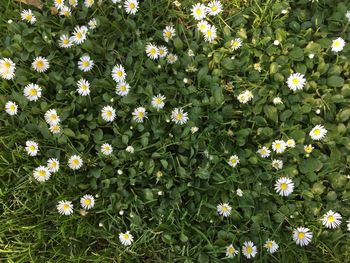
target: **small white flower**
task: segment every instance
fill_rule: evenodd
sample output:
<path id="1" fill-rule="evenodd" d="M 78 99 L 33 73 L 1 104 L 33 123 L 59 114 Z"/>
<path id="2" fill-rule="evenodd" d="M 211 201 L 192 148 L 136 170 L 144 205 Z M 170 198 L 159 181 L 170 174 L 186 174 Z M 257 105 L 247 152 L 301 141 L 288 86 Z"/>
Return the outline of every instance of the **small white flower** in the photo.
<path id="1" fill-rule="evenodd" d="M 345 16 L 348 20 L 349 23 L 350 21 L 350 10 L 348 10 L 345 15 Z"/>
<path id="2" fill-rule="evenodd" d="M 236 155 L 234 155 L 230 157 L 228 163 L 231 167 L 235 168 L 240 162 L 240 160 L 238 156 Z"/>
<path id="3" fill-rule="evenodd" d="M 307 56 L 311 59 L 313 59 L 315 55 L 312 53 L 311 53 Z"/>
<path id="4" fill-rule="evenodd" d="M 287 139 L 286 146 L 290 148 L 295 148 L 295 146 L 296 144 L 294 139 L 289 139 L 288 141 Z"/>
<path id="5" fill-rule="evenodd" d="M 275 184 L 275 189 L 278 194 L 282 196 L 286 196 L 290 195 L 293 191 L 294 189 L 294 185 L 293 181 L 288 178 L 284 177 L 278 179 Z"/>
<path id="6" fill-rule="evenodd" d="M 136 122 L 141 123 L 144 121 L 144 118 L 147 118 L 147 112 L 145 108 L 143 107 L 139 107 L 135 109 L 134 108 L 133 114 L 132 112 L 133 118 Z"/>
<path id="7" fill-rule="evenodd" d="M 317 140 L 317 141 L 322 139 L 326 136 L 327 132 L 327 130 L 323 127 L 325 126 L 320 125 L 316 125 L 310 132 L 309 134 L 310 136 L 313 140 Z"/>
<path id="8" fill-rule="evenodd" d="M 204 33 L 204 37 L 205 41 L 209 42 L 213 42 L 216 39 L 217 35 L 217 30 L 215 26 L 213 25 L 212 25 L 207 28 L 207 29 Z"/>
<path id="9" fill-rule="evenodd" d="M 195 19 L 196 20 L 201 20 L 205 18 L 206 16 L 207 9 L 206 8 L 203 4 L 199 3 L 198 3 L 194 5 L 193 5 L 191 10 L 192 14 L 192 15 Z"/>
<path id="10" fill-rule="evenodd" d="M 94 3 L 94 0 L 85 0 L 84 3 L 85 6 L 89 8 L 90 6 L 91 8 Z"/>
<path id="11" fill-rule="evenodd" d="M 69 158 L 68 163 L 68 165 L 71 169 L 76 170 L 80 169 L 82 167 L 83 163 L 83 161 L 81 157 L 77 155 L 73 155 Z"/>
<path id="12" fill-rule="evenodd" d="M 238 101 L 243 104 L 244 104 L 248 102 L 253 99 L 253 95 L 252 92 L 248 91 L 250 90 L 245 90 L 244 92 L 240 93 L 237 97 Z"/>
<path id="13" fill-rule="evenodd" d="M 243 195 L 243 191 L 242 190 L 238 188 L 236 191 L 237 196 L 242 197 Z"/>
<path id="14" fill-rule="evenodd" d="M 254 258 L 257 253 L 257 249 L 253 242 L 250 241 L 246 242 L 248 241 L 244 242 L 242 249 L 242 252 L 245 257 L 249 259 L 252 258 Z"/>
<path id="15" fill-rule="evenodd" d="M 239 49 L 242 45 L 242 40 L 240 38 L 236 38 L 232 40 L 231 41 L 230 43 L 231 49 L 235 50 Z"/>
<path id="16" fill-rule="evenodd" d="M 91 60 L 89 56 L 82 56 L 79 61 L 78 64 L 79 69 L 85 72 L 87 72 L 91 70 L 93 68 L 94 64 L 93 60 Z"/>
<path id="17" fill-rule="evenodd" d="M 82 96 L 86 96 L 90 94 L 90 83 L 86 80 L 82 78 L 83 79 L 80 79 L 77 83 L 78 89 L 77 87 L 77 92 Z"/>
<path id="18" fill-rule="evenodd" d="M 54 173 L 58 171 L 59 169 L 59 160 L 55 158 L 50 158 L 49 160 L 48 158 L 47 164 L 47 168 L 48 168 L 50 172 Z"/>
<path id="19" fill-rule="evenodd" d="M 70 6 L 75 7 L 78 5 L 78 0 L 70 0 L 68 1 Z"/>
<path id="20" fill-rule="evenodd" d="M 210 26 L 210 25 L 206 20 L 202 20 L 197 23 L 197 27 L 200 32 L 205 33 L 208 29 Z"/>
<path id="21" fill-rule="evenodd" d="M 169 64 L 173 64 L 178 60 L 178 56 L 174 54 L 170 53 L 167 55 L 167 61 Z"/>
<path id="22" fill-rule="evenodd" d="M 188 113 L 183 111 L 183 109 L 177 108 L 173 109 L 173 110 L 171 114 L 171 120 L 177 124 L 183 125 L 183 124 L 187 123 L 188 119 Z"/>
<path id="23" fill-rule="evenodd" d="M 39 166 L 34 170 L 33 175 L 36 180 L 40 182 L 44 182 L 50 179 L 51 173 L 49 169 L 44 166 Z"/>
<path id="24" fill-rule="evenodd" d="M 45 58 L 40 56 L 36 58 L 35 58 L 32 64 L 32 68 L 36 71 L 41 73 L 46 71 L 50 66 L 48 60 Z"/>
<path id="25" fill-rule="evenodd" d="M 15 75 L 15 71 L 16 67 L 14 62 L 11 59 L 7 58 L 2 58 L 4 59 L 0 59 L 0 76 L 5 79 L 9 80 L 13 79 Z"/>
<path id="26" fill-rule="evenodd" d="M 311 144 L 309 145 L 305 145 L 304 147 L 304 151 L 308 154 L 310 154 L 314 149 L 314 148 Z"/>
<path id="27" fill-rule="evenodd" d="M 108 144 L 109 143 L 104 143 L 101 147 L 101 151 L 104 155 L 108 156 L 108 155 L 112 154 L 113 150 L 113 149 L 112 145 Z"/>
<path id="28" fill-rule="evenodd" d="M 64 0 L 54 0 L 54 6 L 59 10 L 63 8 L 64 6 Z"/>
<path id="29" fill-rule="evenodd" d="M 93 196 L 88 194 L 86 195 L 85 195 L 80 199 L 80 203 L 83 208 L 87 210 L 88 210 L 94 207 L 95 201 Z"/>
<path id="30" fill-rule="evenodd" d="M 283 14 L 287 14 L 288 12 L 288 10 L 284 9 L 280 12 Z"/>
<path id="31" fill-rule="evenodd" d="M 134 153 L 134 147 L 132 146 L 127 146 L 126 151 L 132 154 Z"/>
<path id="32" fill-rule="evenodd" d="M 120 233 L 119 235 L 119 239 L 121 243 L 125 246 L 127 246 L 131 245 L 133 241 L 133 236 L 129 233 L 131 232 L 127 231 L 124 233 Z"/>
<path id="33" fill-rule="evenodd" d="M 28 22 L 26 23 L 34 24 L 36 22 L 36 18 L 32 12 L 32 10 L 28 9 L 27 10 L 23 10 L 21 13 L 21 18 L 22 20 Z"/>
<path id="34" fill-rule="evenodd" d="M 78 45 L 82 44 L 86 39 L 87 37 L 88 28 L 85 26 L 80 26 L 82 27 L 76 26 L 74 29 L 74 30 L 70 39 L 72 42 Z"/>
<path id="35" fill-rule="evenodd" d="M 56 206 L 59 213 L 63 215 L 71 215 L 73 212 L 73 205 L 71 201 L 61 200 L 63 201 L 59 201 L 57 206 Z"/>
<path id="36" fill-rule="evenodd" d="M 159 109 L 163 109 L 165 105 L 165 103 L 166 97 L 164 95 L 158 94 L 158 95 L 153 97 L 151 103 L 153 107 L 159 110 Z"/>
<path id="37" fill-rule="evenodd" d="M 267 250 L 269 252 L 272 254 L 276 252 L 277 251 L 279 247 L 277 243 L 273 240 L 267 240 L 264 245 L 264 246 Z"/>
<path id="38" fill-rule="evenodd" d="M 54 134 L 59 134 L 61 130 L 61 127 L 57 124 L 53 125 L 50 125 L 49 129 L 51 133 L 52 132 Z"/>
<path id="39" fill-rule="evenodd" d="M 221 203 L 217 205 L 217 212 L 220 216 L 227 217 L 231 214 L 232 208 L 228 203 Z"/>
<path id="40" fill-rule="evenodd" d="M 280 42 L 279 40 L 274 40 L 273 45 L 277 46 L 281 43 Z"/>
<path id="41" fill-rule="evenodd" d="M 222 5 L 220 1 L 216 0 L 212 1 L 208 4 L 208 5 L 206 9 L 208 14 L 214 16 L 220 13 L 221 11 L 222 13 Z"/>
<path id="42" fill-rule="evenodd" d="M 122 175 L 123 173 L 124 172 L 120 169 L 117 170 L 118 175 Z"/>
<path id="43" fill-rule="evenodd" d="M 108 122 L 112 122 L 115 119 L 116 115 L 115 109 L 111 106 L 106 106 L 102 108 L 101 113 L 102 119 Z"/>
<path id="44" fill-rule="evenodd" d="M 18 110 L 18 106 L 15 102 L 9 101 L 5 104 L 5 109 L 6 113 L 12 116 L 17 115 Z"/>
<path id="45" fill-rule="evenodd" d="M 293 235 L 293 239 L 296 243 L 297 245 L 304 246 L 308 245 L 311 241 L 313 236 L 312 232 L 307 228 L 303 227 L 299 227 L 295 229 L 294 228 Z"/>
<path id="46" fill-rule="evenodd" d="M 71 8 L 67 6 L 64 6 L 60 11 L 60 15 L 67 17 L 69 17 L 71 14 Z"/>
<path id="47" fill-rule="evenodd" d="M 166 26 L 164 30 L 163 31 L 163 36 L 165 41 L 168 42 L 170 41 L 168 40 L 171 40 L 176 34 L 175 30 L 173 26 Z"/>
<path id="48" fill-rule="evenodd" d="M 199 129 L 198 127 L 191 127 L 191 132 L 192 134 L 196 133 Z"/>
<path id="49" fill-rule="evenodd" d="M 36 156 L 39 150 L 38 148 L 38 144 L 36 142 L 32 141 L 26 141 L 26 145 L 25 149 L 30 156 Z"/>
<path id="50" fill-rule="evenodd" d="M 231 258 L 235 257 L 238 253 L 238 250 L 234 248 L 233 244 L 231 244 L 227 247 L 226 248 L 226 256 L 227 258 Z"/>
<path id="51" fill-rule="evenodd" d="M 114 66 L 112 70 L 112 77 L 115 82 L 121 82 L 125 80 L 126 76 L 125 70 L 123 66 L 121 64 L 117 64 L 119 65 Z"/>
<path id="52" fill-rule="evenodd" d="M 290 75 L 288 79 L 287 80 L 287 84 L 289 88 L 293 91 L 302 90 L 306 82 L 305 76 L 303 74 L 297 73 L 293 73 L 295 74 Z"/>
<path id="53" fill-rule="evenodd" d="M 59 46 L 62 48 L 68 48 L 72 47 L 73 44 L 69 36 L 67 35 L 61 35 L 60 38 L 59 42 Z"/>
<path id="54" fill-rule="evenodd" d="M 342 216 L 338 213 L 336 213 L 331 210 L 329 210 L 323 217 L 322 219 L 321 219 L 324 226 L 326 226 L 326 228 L 331 228 L 331 229 L 339 227 L 341 223 Z"/>
<path id="55" fill-rule="evenodd" d="M 97 28 L 97 22 L 95 18 L 92 18 L 88 23 L 89 28 L 92 30 Z"/>
<path id="56" fill-rule="evenodd" d="M 161 58 L 166 57 L 166 56 L 168 53 L 168 49 L 164 46 L 159 46 L 158 49 L 159 58 Z"/>
<path id="57" fill-rule="evenodd" d="M 257 153 L 261 155 L 260 156 L 263 158 L 265 158 L 269 157 L 271 152 L 267 147 L 264 146 L 258 150 Z"/>
<path id="58" fill-rule="evenodd" d="M 272 144 L 272 149 L 277 153 L 282 153 L 286 150 L 287 146 L 285 142 L 282 140 L 275 140 Z"/>
<path id="59" fill-rule="evenodd" d="M 147 43 L 146 49 L 146 53 L 148 57 L 154 60 L 158 58 L 159 54 L 159 51 L 157 46 L 151 43 L 149 43 L 148 45 Z"/>
<path id="60" fill-rule="evenodd" d="M 342 51 L 345 45 L 345 40 L 340 37 L 332 41 L 332 43 L 331 50 L 335 52 L 339 52 Z"/>
<path id="61" fill-rule="evenodd" d="M 116 94 L 121 95 L 119 96 L 124 96 L 128 95 L 128 94 L 130 90 L 130 85 L 127 83 L 123 81 L 122 81 L 118 83 L 116 87 Z"/>
<path id="62" fill-rule="evenodd" d="M 283 168 L 283 162 L 282 160 L 278 160 L 274 159 L 272 162 L 272 167 L 276 169 L 277 170 L 279 170 Z"/>
<path id="63" fill-rule="evenodd" d="M 57 113 L 55 109 L 51 109 L 47 111 L 46 112 L 44 116 L 46 122 L 50 125 L 55 125 L 59 123 L 60 122 L 60 118 L 57 114 Z"/>
<path id="64" fill-rule="evenodd" d="M 124 6 L 126 13 L 130 14 L 135 15 L 139 7 L 139 4 L 137 0 L 127 0 L 126 2 L 125 0 Z"/>
<path id="65" fill-rule="evenodd" d="M 36 101 L 41 97 L 41 93 L 42 91 L 41 87 L 36 84 L 30 83 L 31 84 L 26 85 L 24 89 L 24 96 L 30 101 Z"/>
<path id="66" fill-rule="evenodd" d="M 273 100 L 273 104 L 277 105 L 282 104 L 283 104 L 282 99 L 279 97 L 275 97 Z"/>

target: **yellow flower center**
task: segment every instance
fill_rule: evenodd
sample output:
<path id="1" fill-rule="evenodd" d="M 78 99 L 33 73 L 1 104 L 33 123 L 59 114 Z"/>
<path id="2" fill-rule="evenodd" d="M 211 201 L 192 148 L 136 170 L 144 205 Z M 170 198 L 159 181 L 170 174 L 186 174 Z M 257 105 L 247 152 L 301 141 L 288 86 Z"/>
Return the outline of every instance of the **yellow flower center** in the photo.
<path id="1" fill-rule="evenodd" d="M 87 88 L 87 86 L 83 84 L 81 87 L 81 88 L 84 92 Z"/>
<path id="2" fill-rule="evenodd" d="M 107 111 L 106 114 L 109 118 L 110 117 L 112 116 L 112 112 L 111 111 Z"/>
<path id="3" fill-rule="evenodd" d="M 231 247 L 229 247 L 228 251 L 231 255 L 232 254 L 235 252 L 235 248 Z"/>
<path id="4" fill-rule="evenodd" d="M 76 38 L 81 39 L 83 35 L 82 34 L 81 32 L 77 32 L 76 34 Z"/>
<path id="5" fill-rule="evenodd" d="M 159 178 L 163 176 L 163 173 L 160 171 L 159 170 L 156 174 L 156 178 L 157 176 Z"/>
<path id="6" fill-rule="evenodd" d="M 201 9 L 196 9 L 195 13 L 198 15 L 201 15 L 202 13 Z"/>
<path id="7" fill-rule="evenodd" d="M 207 36 L 212 36 L 212 31 L 210 30 L 207 31 Z"/>
<path id="8" fill-rule="evenodd" d="M 56 0 L 57 4 L 61 4 L 62 2 L 62 0 Z"/>
<path id="9" fill-rule="evenodd" d="M 82 63 L 84 67 L 88 67 L 89 65 L 89 61 L 83 61 L 83 63 Z"/>
<path id="10" fill-rule="evenodd" d="M 46 176 L 46 172 L 44 170 L 40 170 L 38 173 L 39 176 L 41 177 L 45 177 Z"/>
<path id="11" fill-rule="evenodd" d="M 135 8 L 135 4 L 134 3 L 130 3 L 129 6 L 130 9 L 134 9 Z"/>
<path id="12" fill-rule="evenodd" d="M 236 159 L 232 159 L 231 162 L 232 164 L 236 164 L 237 160 L 236 162 Z"/>
<path id="13" fill-rule="evenodd" d="M 35 151 L 35 147 L 36 146 L 32 145 L 29 147 L 30 151 Z"/>
<path id="14" fill-rule="evenodd" d="M 278 143 L 275 145 L 276 149 L 280 149 L 281 148 L 281 144 L 279 143 Z"/>
<path id="15" fill-rule="evenodd" d="M 280 186 L 280 187 L 282 190 L 286 190 L 287 188 L 287 184 L 286 183 L 282 183 Z"/>
<path id="16" fill-rule="evenodd" d="M 64 210 L 68 210 L 69 209 L 69 205 L 67 204 L 63 204 L 63 208 Z"/>
<path id="17" fill-rule="evenodd" d="M 332 222 L 336 221 L 335 220 L 334 216 L 330 215 L 329 217 L 328 215 L 328 222 L 332 223 Z"/>
<path id="18" fill-rule="evenodd" d="M 51 165 L 54 169 L 55 168 L 57 167 L 57 163 L 56 162 L 52 162 Z"/>
<path id="19" fill-rule="evenodd" d="M 265 151 L 264 149 L 260 151 L 261 155 L 265 155 L 266 153 L 266 149 Z"/>
<path id="20" fill-rule="evenodd" d="M 340 44 L 340 43 L 337 39 L 333 44 L 334 47 L 338 47 Z"/>
<path id="21" fill-rule="evenodd" d="M 246 252 L 249 254 L 251 254 L 253 251 L 252 247 L 250 246 L 249 245 L 246 249 Z"/>
<path id="22" fill-rule="evenodd" d="M 298 235 L 298 239 L 304 239 L 305 237 L 305 233 L 301 232 L 299 232 Z"/>
<path id="23" fill-rule="evenodd" d="M 151 48 L 150 51 L 151 54 L 153 55 L 157 53 L 157 52 L 155 48 Z"/>
<path id="24" fill-rule="evenodd" d="M 266 243 L 266 246 L 269 248 L 271 248 L 273 245 L 274 244 L 270 241 Z"/>
<path id="25" fill-rule="evenodd" d="M 320 129 L 315 129 L 314 132 L 315 135 L 320 135 L 321 132 Z"/>
<path id="26" fill-rule="evenodd" d="M 5 66 L 3 67 L 10 68 L 11 67 L 11 63 L 7 62 L 6 61 L 3 65 Z"/>
<path id="27" fill-rule="evenodd" d="M 170 38 L 172 35 L 173 34 L 169 31 L 168 31 L 166 32 L 165 33 L 166 37 Z"/>
<path id="28" fill-rule="evenodd" d="M 85 202 L 86 205 L 90 205 L 91 204 L 91 200 L 90 199 L 86 199 Z"/>
<path id="29" fill-rule="evenodd" d="M 231 44 L 235 47 L 236 47 L 240 44 L 236 41 L 235 41 Z"/>
<path id="30" fill-rule="evenodd" d="M 68 17 L 70 15 L 69 12 L 70 11 L 65 11 L 64 14 L 64 16 Z"/>
<path id="31" fill-rule="evenodd" d="M 218 6 L 212 6 L 211 10 L 215 12 L 215 10 L 216 12 L 218 8 L 216 7 Z"/>
<path id="32" fill-rule="evenodd" d="M 138 112 L 137 116 L 140 118 L 143 118 L 144 117 L 144 113 L 142 112 Z"/>
<path id="33" fill-rule="evenodd" d="M 205 24 L 201 24 L 200 26 L 201 30 L 205 30 L 206 29 L 206 25 Z"/>
<path id="34" fill-rule="evenodd" d="M 31 97 L 32 96 L 36 96 L 37 94 L 37 90 L 35 89 L 31 89 L 30 92 Z"/>
<path id="35" fill-rule="evenodd" d="M 54 125 L 53 124 L 52 129 L 54 132 L 58 132 L 60 129 L 58 125 Z"/>
<path id="36" fill-rule="evenodd" d="M 36 66 L 39 68 L 43 68 L 44 66 L 44 62 L 42 60 L 38 60 L 40 61 L 37 61 Z"/>
<path id="37" fill-rule="evenodd" d="M 310 146 L 306 146 L 308 147 L 305 147 L 305 152 L 310 153 L 312 152 L 312 148 Z"/>
<path id="38" fill-rule="evenodd" d="M 225 206 L 223 206 L 222 209 L 223 212 L 227 212 L 228 210 L 229 209 Z"/>
<path id="39" fill-rule="evenodd" d="M 73 161 L 72 159 L 72 163 L 75 167 L 76 166 L 79 164 L 79 160 L 78 159 L 74 159 Z"/>
<path id="40" fill-rule="evenodd" d="M 127 90 L 126 85 L 122 85 L 120 88 L 121 91 L 126 91 Z"/>
<path id="41" fill-rule="evenodd" d="M 299 83 L 299 80 L 296 78 L 295 77 L 292 81 L 294 85 L 295 83 L 295 85 Z"/>
<path id="42" fill-rule="evenodd" d="M 127 234 L 124 234 L 123 236 L 125 240 L 129 240 L 130 236 L 129 238 L 129 234 L 125 233 Z"/>
<path id="43" fill-rule="evenodd" d="M 123 72 L 121 71 L 117 71 L 117 75 L 118 77 L 122 77 L 123 76 Z"/>
<path id="44" fill-rule="evenodd" d="M 164 50 L 163 49 L 159 49 L 159 53 L 160 55 L 164 54 Z"/>
<path id="45" fill-rule="evenodd" d="M 25 18 L 27 21 L 28 19 L 28 21 L 32 19 L 32 14 L 27 14 Z"/>
<path id="46" fill-rule="evenodd" d="M 10 107 L 9 107 L 11 111 L 14 111 L 15 110 L 15 106 L 14 105 L 10 105 Z"/>
<path id="47" fill-rule="evenodd" d="M 156 98 L 155 101 L 155 103 L 159 105 L 160 104 L 162 103 L 162 99 L 160 98 Z"/>
<path id="48" fill-rule="evenodd" d="M 50 120 L 52 120 L 53 121 L 57 119 L 57 116 L 53 114 L 51 115 L 50 116 Z"/>
<path id="49" fill-rule="evenodd" d="M 180 113 L 179 112 L 176 116 L 177 121 L 178 120 L 181 120 L 183 117 L 184 116 Z"/>

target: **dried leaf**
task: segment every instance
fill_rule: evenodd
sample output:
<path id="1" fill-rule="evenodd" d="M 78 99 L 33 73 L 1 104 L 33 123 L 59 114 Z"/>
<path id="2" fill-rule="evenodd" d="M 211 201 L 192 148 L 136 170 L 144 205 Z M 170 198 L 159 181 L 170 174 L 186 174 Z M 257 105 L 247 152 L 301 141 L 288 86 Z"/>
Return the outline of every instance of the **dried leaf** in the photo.
<path id="1" fill-rule="evenodd" d="M 40 0 L 15 0 L 17 1 L 25 4 L 34 6 L 40 9 L 42 9 L 43 5 Z"/>

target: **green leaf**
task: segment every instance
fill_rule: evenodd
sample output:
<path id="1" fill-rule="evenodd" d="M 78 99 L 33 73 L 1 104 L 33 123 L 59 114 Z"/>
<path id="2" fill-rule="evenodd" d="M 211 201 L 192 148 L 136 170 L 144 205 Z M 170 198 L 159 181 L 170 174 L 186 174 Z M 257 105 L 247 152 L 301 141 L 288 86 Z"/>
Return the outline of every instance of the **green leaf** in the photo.
<path id="1" fill-rule="evenodd" d="M 342 77 L 338 76 L 332 76 L 327 79 L 327 85 L 328 85 L 332 87 L 342 87 L 344 84 L 344 79 Z"/>
<path id="2" fill-rule="evenodd" d="M 278 115 L 276 107 L 268 105 L 265 105 L 264 108 L 264 112 L 267 117 L 268 118 L 273 121 L 276 122 L 278 122 Z"/>

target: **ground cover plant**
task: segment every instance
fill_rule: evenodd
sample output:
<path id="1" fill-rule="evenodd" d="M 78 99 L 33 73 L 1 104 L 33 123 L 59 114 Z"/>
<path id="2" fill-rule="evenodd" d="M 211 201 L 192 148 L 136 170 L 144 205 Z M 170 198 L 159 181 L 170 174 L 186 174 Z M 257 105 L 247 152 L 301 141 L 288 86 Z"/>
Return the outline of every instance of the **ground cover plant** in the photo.
<path id="1" fill-rule="evenodd" d="M 20 1 L 2 0 L 0 4 L 0 109 L 0 259 L 5 262 L 350 262 L 349 151 L 350 84 L 349 43 L 350 3 L 343 1 L 320 0 L 316 1 L 250 0 L 243 1 L 91 0 Z"/>

